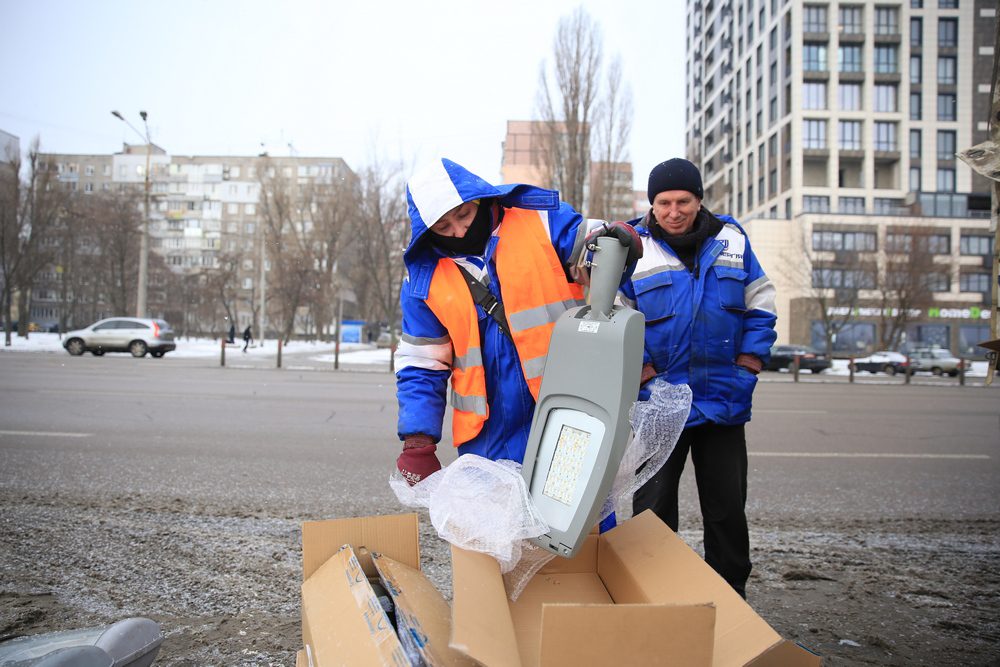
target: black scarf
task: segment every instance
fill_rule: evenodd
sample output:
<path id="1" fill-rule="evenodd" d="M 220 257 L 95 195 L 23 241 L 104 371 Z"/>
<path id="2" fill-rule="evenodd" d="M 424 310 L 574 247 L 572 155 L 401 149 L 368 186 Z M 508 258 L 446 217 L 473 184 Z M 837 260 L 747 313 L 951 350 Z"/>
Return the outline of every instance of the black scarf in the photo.
<path id="1" fill-rule="evenodd" d="M 723 228 L 723 223 L 706 209 L 701 207 L 690 230 L 683 234 L 675 235 L 667 234 L 657 222 L 651 211 L 648 217 L 648 227 L 653 237 L 665 243 L 671 247 L 688 270 L 693 273 L 696 259 L 705 240 L 714 236 Z"/>
<path id="2" fill-rule="evenodd" d="M 451 237 L 439 235 L 431 231 L 426 235 L 432 244 L 449 255 L 462 255 L 483 256 L 487 243 L 495 225 L 492 211 L 495 199 L 484 199 L 479 202 L 477 214 L 463 237 Z"/>

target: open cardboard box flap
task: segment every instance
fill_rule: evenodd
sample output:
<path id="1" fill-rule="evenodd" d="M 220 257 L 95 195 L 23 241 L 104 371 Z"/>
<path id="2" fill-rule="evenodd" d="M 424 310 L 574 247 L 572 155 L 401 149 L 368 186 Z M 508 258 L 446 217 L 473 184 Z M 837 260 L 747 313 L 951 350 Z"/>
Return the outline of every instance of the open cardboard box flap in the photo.
<path id="1" fill-rule="evenodd" d="M 658 663 L 694 665 L 819 666 L 820 658 L 784 640 L 692 550 L 649 510 L 602 535 L 590 535 L 576 558 L 551 560 L 531 581 L 515 603 L 507 600 L 498 564 L 488 556 L 452 548 L 454 588 L 452 646 L 488 666 L 573 664 L 610 662 L 647 664 L 653 655 Z"/>
<path id="2" fill-rule="evenodd" d="M 472 660 L 448 647 L 451 619 L 448 604 L 434 586 L 419 570 L 419 547 L 417 514 L 405 514 L 311 522 L 302 525 L 303 550 L 302 625 L 304 649 L 296 655 L 296 667 L 325 667 L 329 665 L 410 665 L 404 643 L 419 654 L 424 663 L 432 667 L 472 665 Z M 393 599 L 400 631 L 406 633 L 403 643 L 399 639 L 368 581 L 378 576 Z"/>
<path id="3" fill-rule="evenodd" d="M 474 661 L 449 647 L 451 628 L 451 610 L 447 602 L 436 588 L 420 571 L 382 555 L 376 553 L 373 560 L 382 582 L 393 598 L 399 635 L 405 634 L 410 645 L 414 647 L 426 665 L 463 667 L 475 665 Z"/>

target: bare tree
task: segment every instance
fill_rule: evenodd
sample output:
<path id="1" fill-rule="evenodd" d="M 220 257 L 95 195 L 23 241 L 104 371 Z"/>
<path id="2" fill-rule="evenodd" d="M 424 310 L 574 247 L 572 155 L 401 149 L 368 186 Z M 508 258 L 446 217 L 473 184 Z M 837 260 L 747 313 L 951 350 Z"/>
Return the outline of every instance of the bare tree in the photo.
<path id="1" fill-rule="evenodd" d="M 590 135 L 600 88 L 599 81 L 602 57 L 602 38 L 599 26 L 583 8 L 579 7 L 570 15 L 559 20 L 555 39 L 551 74 L 543 61 L 540 73 L 537 105 L 541 123 L 537 126 L 538 134 L 533 139 L 538 141 L 550 184 L 560 190 L 563 199 L 580 210 L 586 202 L 585 195 L 591 156 Z"/>
<path id="2" fill-rule="evenodd" d="M 308 301 L 310 294 L 317 286 L 316 275 L 318 268 L 311 250 L 309 237 L 312 229 L 309 207 L 304 206 L 297 183 L 290 177 L 285 176 L 279 166 L 269 157 L 264 156 L 258 168 L 261 187 L 258 212 L 263 223 L 267 255 L 272 267 L 268 283 L 268 290 L 273 296 L 269 303 L 276 305 L 278 312 L 279 334 L 286 343 L 293 333 L 299 308 Z"/>
<path id="3" fill-rule="evenodd" d="M 908 326 L 920 309 L 932 306 L 935 283 L 942 279 L 942 272 L 947 272 L 947 268 L 935 264 L 933 243 L 938 236 L 933 228 L 923 227 L 915 227 L 906 229 L 893 229 L 888 232 L 883 262 L 878 271 L 879 327 L 880 349 L 897 349 Z"/>
<path id="4" fill-rule="evenodd" d="M 345 282 L 339 272 L 343 269 L 341 259 L 351 239 L 350 229 L 357 219 L 360 202 L 359 183 L 353 172 L 335 176 L 328 182 L 314 181 L 307 190 L 305 197 L 312 212 L 313 230 L 311 248 L 314 264 L 317 268 L 317 282 L 310 304 L 311 318 L 317 329 L 317 334 L 324 335 L 324 331 L 335 318 L 334 304 L 339 303 L 342 296 L 341 291 Z"/>
<path id="5" fill-rule="evenodd" d="M 623 79 L 621 58 L 616 56 L 606 72 L 604 92 L 598 105 L 594 128 L 588 215 L 607 220 L 627 219 L 631 217 L 632 175 L 628 157 L 628 144 L 632 127 L 633 111 L 631 90 Z"/>
<path id="6" fill-rule="evenodd" d="M 136 192 L 128 191 L 112 195 L 96 194 L 78 200 L 78 210 L 83 211 L 87 219 L 89 235 L 96 251 L 95 276 L 113 313 L 124 314 L 134 311 L 135 288 L 138 272 L 139 230 L 142 219 L 139 196 Z"/>
<path id="7" fill-rule="evenodd" d="M 31 293 L 37 274 L 51 262 L 55 245 L 52 234 L 65 203 L 65 192 L 55 186 L 55 175 L 50 166 L 39 159 L 39 139 L 35 138 L 28 151 L 27 182 L 22 182 L 20 178 L 21 165 L 19 156 L 13 156 L 14 160 L 0 171 L 0 279 L 2 283 L 2 307 L 5 325 L 5 346 L 11 345 L 13 297 L 18 294 L 19 319 L 18 334 L 27 337 Z"/>
<path id="8" fill-rule="evenodd" d="M 861 291 L 876 288 L 877 262 L 870 252 L 832 250 L 824 246 L 822 237 L 813 239 L 810 229 L 796 230 L 799 252 L 780 265 L 788 267 L 785 277 L 796 292 L 801 294 L 810 313 L 810 318 L 819 322 L 827 356 L 832 357 L 835 338 L 855 321 L 857 309 L 861 302 Z M 822 233 L 816 229 L 813 234 Z"/>
<path id="9" fill-rule="evenodd" d="M 376 159 L 359 173 L 359 207 L 356 225 L 354 229 L 355 242 L 352 254 L 357 258 L 351 274 L 359 298 L 370 317 L 388 323 L 395 337 L 395 328 L 400 318 L 399 295 L 405 272 L 402 255 L 408 241 L 410 228 L 406 208 L 405 185 L 402 175 L 402 165 L 396 164 L 389 165 Z"/>
<path id="10" fill-rule="evenodd" d="M 206 270 L 206 288 L 211 296 L 211 300 L 221 309 L 227 322 L 237 322 L 238 284 L 238 273 L 244 256 L 242 251 L 219 253 L 217 266 Z"/>

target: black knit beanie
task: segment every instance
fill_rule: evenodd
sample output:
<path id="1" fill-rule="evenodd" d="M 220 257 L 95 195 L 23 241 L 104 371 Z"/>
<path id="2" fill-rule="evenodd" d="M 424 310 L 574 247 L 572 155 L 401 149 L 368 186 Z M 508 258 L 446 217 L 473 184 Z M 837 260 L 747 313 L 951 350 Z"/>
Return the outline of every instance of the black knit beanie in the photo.
<path id="1" fill-rule="evenodd" d="M 673 158 L 657 165 L 650 171 L 648 183 L 648 197 L 651 205 L 657 194 L 665 191 L 682 190 L 690 192 L 700 199 L 704 199 L 704 194 L 701 175 L 697 167 L 691 162 L 682 158 Z"/>

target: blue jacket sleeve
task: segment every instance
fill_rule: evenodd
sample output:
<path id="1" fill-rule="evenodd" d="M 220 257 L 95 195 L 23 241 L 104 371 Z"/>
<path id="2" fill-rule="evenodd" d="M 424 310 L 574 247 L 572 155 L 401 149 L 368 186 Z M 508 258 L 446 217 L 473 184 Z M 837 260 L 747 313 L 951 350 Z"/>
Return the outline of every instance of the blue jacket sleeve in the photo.
<path id="1" fill-rule="evenodd" d="M 443 422 L 446 406 L 447 388 L 452 360 L 451 343 L 447 331 L 423 301 L 409 294 L 409 285 L 405 282 L 401 292 L 402 328 L 402 339 L 397 350 L 397 366 L 398 434 L 400 439 L 413 434 L 426 434 L 437 442 L 441 439 Z"/>
<path id="2" fill-rule="evenodd" d="M 553 245 L 562 263 L 567 265 L 575 261 L 574 252 L 581 226 L 585 221 L 583 217 L 568 204 L 561 201 L 558 210 L 548 212 L 548 217 L 550 236 Z"/>
<path id="3" fill-rule="evenodd" d="M 776 339 L 775 324 L 777 319 L 775 301 L 775 287 L 766 275 L 747 241 L 745 253 L 745 266 L 748 274 L 744 286 L 744 292 L 747 309 L 743 321 L 743 334 L 740 353 L 757 355 L 765 364 L 769 360 L 771 347 Z"/>
<path id="4" fill-rule="evenodd" d="M 584 241 L 589 233 L 600 226 L 595 222 L 591 226 L 585 218 L 568 204 L 561 201 L 558 211 L 549 211 L 549 227 L 552 243 L 563 265 L 568 267 L 575 265 L 581 253 L 587 252 L 584 246 Z M 626 283 L 634 269 L 634 264 L 626 267 L 621 279 L 620 286 Z"/>

